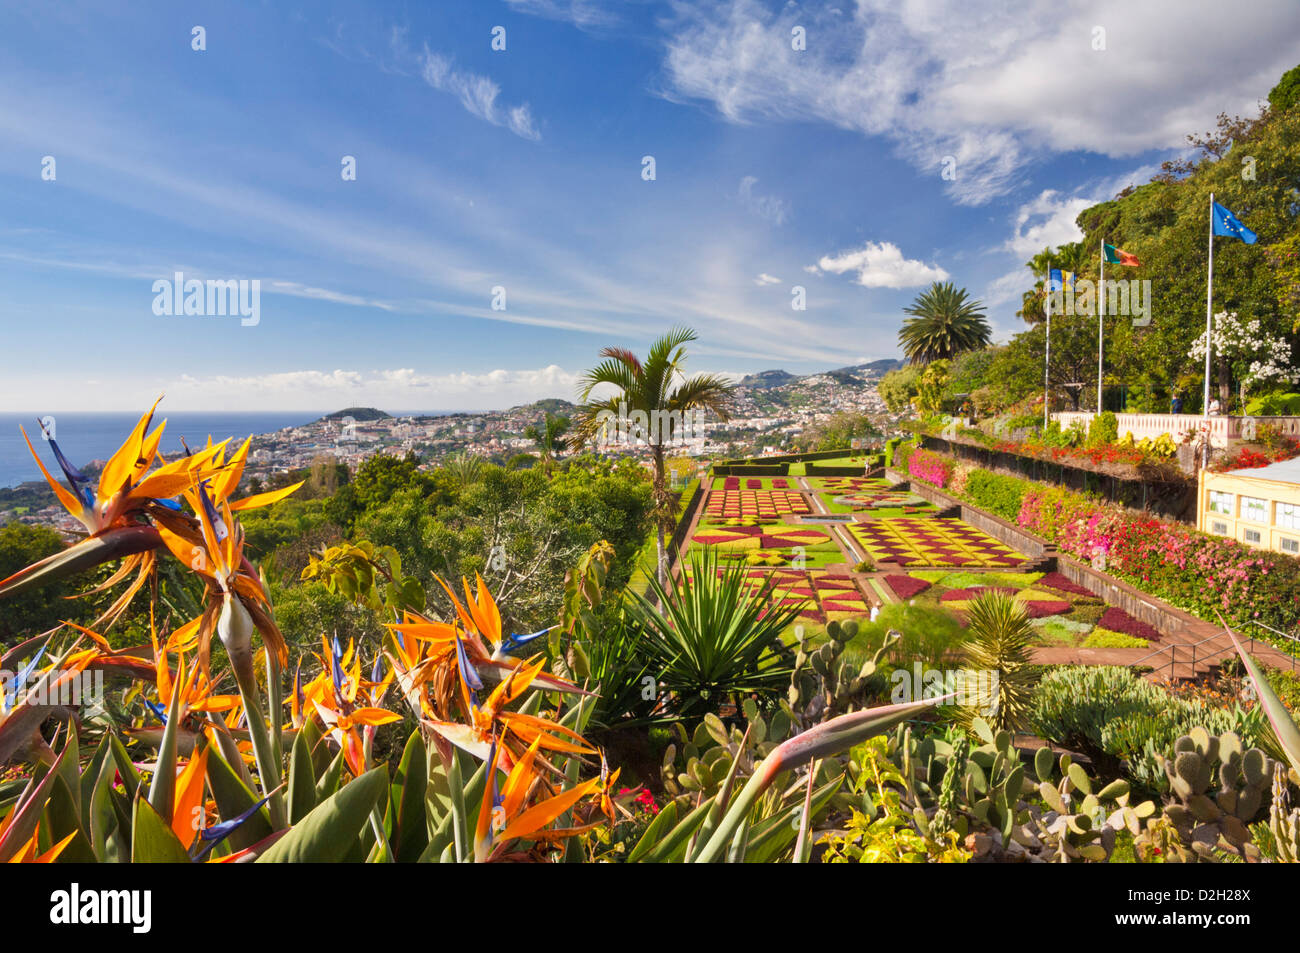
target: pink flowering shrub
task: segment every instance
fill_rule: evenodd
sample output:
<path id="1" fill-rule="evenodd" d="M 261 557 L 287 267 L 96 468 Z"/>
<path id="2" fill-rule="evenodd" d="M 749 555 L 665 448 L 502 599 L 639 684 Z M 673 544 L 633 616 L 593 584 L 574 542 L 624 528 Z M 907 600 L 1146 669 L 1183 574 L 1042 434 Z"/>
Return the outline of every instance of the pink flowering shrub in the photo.
<path id="1" fill-rule="evenodd" d="M 910 476 L 940 488 L 947 486 L 955 465 L 951 459 L 919 447 L 911 453 L 907 461 L 907 469 Z"/>
<path id="2" fill-rule="evenodd" d="M 1209 621 L 1218 622 L 1217 611 L 1236 625 L 1255 620 L 1286 631 L 1300 621 L 1300 560 L 1285 555 L 1250 548 L 1234 540 L 1205 534 L 1188 527 L 1134 514 L 1115 506 L 1063 489 L 1034 486 L 1024 494 L 1017 524 L 1055 543 L 1061 551 L 1087 563 L 1103 557 L 1105 571 Z"/>

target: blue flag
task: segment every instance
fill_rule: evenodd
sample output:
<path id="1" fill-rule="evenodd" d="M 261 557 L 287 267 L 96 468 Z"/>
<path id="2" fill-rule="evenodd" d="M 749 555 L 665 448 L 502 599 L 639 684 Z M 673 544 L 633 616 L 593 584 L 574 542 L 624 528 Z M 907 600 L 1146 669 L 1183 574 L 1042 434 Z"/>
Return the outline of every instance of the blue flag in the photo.
<path id="1" fill-rule="evenodd" d="M 1215 201 L 1213 207 L 1213 234 L 1218 236 L 1235 237 L 1247 244 L 1254 244 L 1257 239 L 1256 234 L 1239 221 L 1233 213 Z"/>
<path id="2" fill-rule="evenodd" d="M 1074 282 L 1075 276 L 1073 272 L 1063 272 L 1059 269 L 1050 269 L 1049 272 L 1046 290 L 1050 293 L 1057 292 L 1064 290 L 1072 290 Z"/>

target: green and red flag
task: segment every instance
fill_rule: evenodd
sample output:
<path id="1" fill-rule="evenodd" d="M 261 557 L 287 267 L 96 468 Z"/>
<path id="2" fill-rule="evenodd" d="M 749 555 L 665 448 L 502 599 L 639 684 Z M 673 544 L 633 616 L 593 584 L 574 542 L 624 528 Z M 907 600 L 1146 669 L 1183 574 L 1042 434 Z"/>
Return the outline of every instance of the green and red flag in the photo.
<path id="1" fill-rule="evenodd" d="M 1104 259 L 1106 263 L 1117 264 L 1125 266 L 1139 266 L 1140 262 L 1136 256 L 1126 251 L 1119 249 L 1112 245 L 1104 243 Z"/>

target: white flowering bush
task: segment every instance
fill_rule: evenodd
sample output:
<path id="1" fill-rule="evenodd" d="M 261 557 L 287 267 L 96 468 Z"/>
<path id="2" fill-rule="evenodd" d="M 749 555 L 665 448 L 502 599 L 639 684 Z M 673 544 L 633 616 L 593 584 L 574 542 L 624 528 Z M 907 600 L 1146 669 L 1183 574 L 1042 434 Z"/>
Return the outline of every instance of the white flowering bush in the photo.
<path id="1" fill-rule="evenodd" d="M 1264 330 L 1258 318 L 1241 320 L 1236 312 L 1219 312 L 1215 317 L 1212 340 L 1213 354 L 1229 363 L 1238 379 L 1243 394 L 1266 382 L 1281 382 L 1294 383 L 1300 380 L 1300 373 L 1292 365 L 1290 344 L 1283 338 L 1273 336 Z M 1201 334 L 1188 352 L 1190 358 L 1200 361 L 1205 359 L 1206 335 Z"/>

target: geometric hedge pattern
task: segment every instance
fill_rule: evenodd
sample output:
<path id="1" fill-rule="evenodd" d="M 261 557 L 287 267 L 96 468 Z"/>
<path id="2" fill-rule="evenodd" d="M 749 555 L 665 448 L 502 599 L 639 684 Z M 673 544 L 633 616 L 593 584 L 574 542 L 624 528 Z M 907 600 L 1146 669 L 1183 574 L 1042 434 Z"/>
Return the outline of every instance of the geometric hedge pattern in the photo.
<path id="1" fill-rule="evenodd" d="M 808 603 L 799 617 L 821 624 L 831 621 L 869 613 L 871 605 L 863 596 L 851 579 L 815 570 L 778 569 L 773 571 L 749 570 L 746 577 L 748 595 L 757 595 L 766 583 L 771 582 L 774 604 L 789 606 Z"/>
<path id="2" fill-rule="evenodd" d="M 781 490 L 746 490 L 735 490 L 711 491 L 704 515 L 713 519 L 745 518 L 749 517 L 774 518 L 781 515 L 800 514 L 810 514 L 810 507 L 800 492 Z"/>
<path id="3" fill-rule="evenodd" d="M 717 546 L 725 549 L 740 548 L 784 549 L 803 546 L 808 547 L 832 542 L 831 537 L 827 533 L 804 526 L 770 525 L 762 526 L 710 526 L 700 527 L 692 538 L 693 543 L 708 546 Z"/>
<path id="4" fill-rule="evenodd" d="M 894 563 L 903 566 L 965 566 L 1008 567 L 1020 565 L 1025 559 L 1023 555 L 957 518 L 916 518 L 902 517 L 881 519 L 870 522 L 849 524 L 848 529 L 863 546 L 873 561 Z"/>

